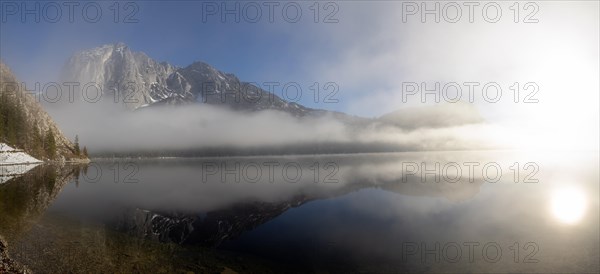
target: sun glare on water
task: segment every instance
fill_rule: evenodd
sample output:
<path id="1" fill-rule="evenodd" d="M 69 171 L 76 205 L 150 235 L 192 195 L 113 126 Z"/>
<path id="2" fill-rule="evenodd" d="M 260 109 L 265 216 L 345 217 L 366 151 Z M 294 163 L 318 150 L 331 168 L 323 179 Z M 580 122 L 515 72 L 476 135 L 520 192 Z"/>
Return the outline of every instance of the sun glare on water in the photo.
<path id="1" fill-rule="evenodd" d="M 561 222 L 567 224 L 575 224 L 579 222 L 584 215 L 586 207 L 586 198 L 584 192 L 580 189 L 571 187 L 569 188 L 563 188 L 555 190 L 552 195 L 551 202 L 551 208 L 553 216 Z"/>

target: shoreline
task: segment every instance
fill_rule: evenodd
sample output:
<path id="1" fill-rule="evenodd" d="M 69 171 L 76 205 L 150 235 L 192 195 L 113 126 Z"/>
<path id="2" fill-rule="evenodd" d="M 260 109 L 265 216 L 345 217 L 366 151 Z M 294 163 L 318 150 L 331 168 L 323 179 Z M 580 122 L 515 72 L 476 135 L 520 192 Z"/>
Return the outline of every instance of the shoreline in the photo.
<path id="1" fill-rule="evenodd" d="M 0 234 L 0 273 L 32 273 L 28 268 L 24 266 L 10 258 L 8 251 L 8 245 Z"/>

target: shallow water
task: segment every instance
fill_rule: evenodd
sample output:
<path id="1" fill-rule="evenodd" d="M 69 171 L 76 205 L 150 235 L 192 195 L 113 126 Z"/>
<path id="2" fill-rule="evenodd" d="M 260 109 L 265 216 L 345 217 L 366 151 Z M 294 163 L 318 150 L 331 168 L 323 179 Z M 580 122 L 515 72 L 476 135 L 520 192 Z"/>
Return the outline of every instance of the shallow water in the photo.
<path id="1" fill-rule="evenodd" d="M 9 242 L 11 255 L 31 268 L 43 272 L 184 272 L 220 272 L 227 268 L 239 272 L 291 271 L 372 272 L 599 272 L 598 153 L 533 153 L 513 152 L 444 152 L 307 156 L 176 159 L 141 159 L 99 160 L 86 167 L 38 166 L 20 178 L 13 178 L 0 186 L 0 232 Z"/>

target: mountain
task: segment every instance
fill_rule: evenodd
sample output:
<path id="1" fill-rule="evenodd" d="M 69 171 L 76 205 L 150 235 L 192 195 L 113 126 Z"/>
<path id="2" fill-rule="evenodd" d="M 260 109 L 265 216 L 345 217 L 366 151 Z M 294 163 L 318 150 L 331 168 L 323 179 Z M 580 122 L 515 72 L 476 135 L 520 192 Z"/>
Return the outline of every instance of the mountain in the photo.
<path id="1" fill-rule="evenodd" d="M 78 82 L 82 86 L 89 83 L 94 83 L 102 89 L 104 100 L 113 100 L 122 104 L 127 108 L 133 110 L 155 105 L 164 105 L 194 103 L 202 103 L 225 106 L 235 110 L 248 111 L 255 111 L 268 109 L 284 111 L 298 117 L 302 117 L 315 110 L 287 101 L 256 86 L 239 80 L 235 75 L 222 72 L 203 62 L 195 62 L 184 68 L 176 67 L 165 62 L 158 62 L 141 52 L 135 52 L 123 43 L 117 43 L 81 51 L 73 55 L 67 62 L 62 72 L 62 81 L 67 82 Z"/>
<path id="2" fill-rule="evenodd" d="M 0 143 L 5 143 L 9 146 L 22 150 L 38 159 L 49 159 L 61 161 L 66 161 L 83 159 L 87 158 L 77 154 L 76 146 L 68 139 L 63 135 L 61 131 L 52 119 L 33 96 L 21 91 L 19 87 L 19 82 L 8 67 L 4 63 L 0 62 Z"/>
<path id="3" fill-rule="evenodd" d="M 179 95 L 167 87 L 166 79 L 178 69 L 166 63 L 160 63 L 139 52 L 133 52 L 125 45 L 120 43 L 112 45 L 106 45 L 89 50 L 78 52 L 69 59 L 62 72 L 62 80 L 76 82 L 84 84 L 94 83 L 101 87 L 104 96 L 117 100 L 129 108 L 133 109 L 162 100 L 166 98 Z"/>
<path id="4" fill-rule="evenodd" d="M 104 105 L 76 107 L 72 109 L 91 120 L 86 139 L 96 138 L 98 145 L 109 144 L 94 155 L 111 156 L 166 156 L 230 155 L 344 153 L 405 151 L 410 150 L 463 149 L 467 146 L 458 133 L 442 129 L 481 123 L 483 120 L 474 106 L 462 103 L 408 108 L 379 117 L 365 118 L 329 110 L 309 108 L 282 98 L 248 82 L 241 81 L 236 75 L 223 72 L 204 62 L 196 61 L 184 67 L 179 67 L 155 60 L 141 52 L 135 52 L 122 42 L 76 52 L 66 63 L 62 71 L 62 82 L 76 82 L 81 87 L 92 84 L 97 85 L 102 91 L 101 101 L 120 107 L 135 115 L 124 114 Z M 55 117 L 66 124 L 71 122 L 73 114 L 61 107 L 55 113 L 63 112 Z M 195 105 L 187 108 L 172 108 L 168 111 L 149 111 L 164 106 L 176 106 Z M 122 134 L 117 141 L 113 132 L 128 131 L 129 135 Z M 224 112 L 214 107 L 200 107 L 196 105 L 209 105 L 232 110 Z M 149 137 L 165 136 L 159 140 L 150 141 Z M 301 136 L 293 140 L 285 134 Z M 121 148 L 111 148 L 111 144 L 120 144 Z M 69 130 L 80 126 L 71 123 Z M 442 128 L 441 135 L 433 133 Z M 227 122 L 221 117 L 232 117 Z M 226 138 L 213 137 L 220 134 Z M 180 138 L 183 134 L 190 138 Z"/>

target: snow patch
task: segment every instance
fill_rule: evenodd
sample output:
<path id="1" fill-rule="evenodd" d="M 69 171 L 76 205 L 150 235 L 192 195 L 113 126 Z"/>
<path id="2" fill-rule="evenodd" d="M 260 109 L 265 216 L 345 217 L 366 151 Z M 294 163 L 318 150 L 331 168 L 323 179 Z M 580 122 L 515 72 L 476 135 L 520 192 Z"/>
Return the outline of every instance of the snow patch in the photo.
<path id="1" fill-rule="evenodd" d="M 14 178 L 26 173 L 42 162 L 30 156 L 24 152 L 20 150 L 15 149 L 3 143 L 0 143 L 0 184 L 6 183 Z"/>
<path id="2" fill-rule="evenodd" d="M 35 164 L 43 162 L 38 159 L 34 158 L 21 150 L 15 149 L 3 143 L 0 143 L 0 166 L 7 165 L 14 165 Z"/>

